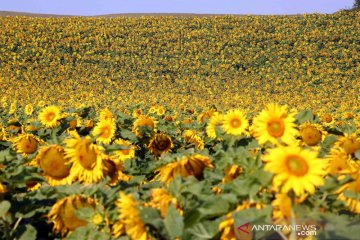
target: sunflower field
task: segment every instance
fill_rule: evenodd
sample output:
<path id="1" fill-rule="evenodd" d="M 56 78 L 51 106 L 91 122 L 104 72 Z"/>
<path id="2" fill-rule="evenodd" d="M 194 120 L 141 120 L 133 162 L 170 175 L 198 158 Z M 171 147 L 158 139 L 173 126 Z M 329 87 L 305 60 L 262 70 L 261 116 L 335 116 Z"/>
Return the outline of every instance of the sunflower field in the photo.
<path id="1" fill-rule="evenodd" d="M 0 18 L 0 200 L 0 239 L 167 239 L 202 240 L 267 239 L 359 239 L 360 232 L 360 11 L 342 12 L 325 15 L 319 14 L 288 16 L 142 17 L 91 18 L 79 17 L 55 18 L 6 17 Z M 316 226 L 315 230 L 304 234 L 298 229 L 289 229 L 289 225 Z M 277 226 L 266 231 L 252 231 L 251 225 Z"/>

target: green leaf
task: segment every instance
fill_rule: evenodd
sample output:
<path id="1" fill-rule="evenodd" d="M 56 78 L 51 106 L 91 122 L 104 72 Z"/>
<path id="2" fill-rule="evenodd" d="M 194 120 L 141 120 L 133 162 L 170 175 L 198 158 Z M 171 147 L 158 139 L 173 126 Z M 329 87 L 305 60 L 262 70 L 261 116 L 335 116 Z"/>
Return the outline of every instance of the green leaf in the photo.
<path id="1" fill-rule="evenodd" d="M 355 192 L 350 190 L 345 190 L 344 192 L 344 196 L 348 198 L 350 198 L 360 200 L 360 193 Z"/>
<path id="2" fill-rule="evenodd" d="M 183 233 L 184 224 L 183 222 L 183 218 L 173 205 L 170 205 L 169 207 L 164 221 L 165 227 L 169 234 L 172 239 L 174 239 L 178 237 L 181 237 Z"/>
<path id="3" fill-rule="evenodd" d="M 228 201 L 219 197 L 214 197 L 213 201 L 207 202 L 200 208 L 197 210 L 204 216 L 211 217 L 220 216 L 227 213 L 229 209 L 230 206 Z"/>
<path id="4" fill-rule="evenodd" d="M 37 236 L 37 231 L 32 225 L 28 224 L 24 226 L 25 229 L 23 229 L 23 233 L 21 235 L 18 239 L 19 240 L 35 240 Z"/>
<path id="5" fill-rule="evenodd" d="M 135 142 L 137 142 L 137 138 L 135 134 L 130 131 L 126 129 L 122 129 L 120 135 L 121 133 L 122 138 L 127 139 L 134 143 Z"/>
<path id="6" fill-rule="evenodd" d="M 2 201 L 0 204 L 0 217 L 4 217 L 7 212 L 8 212 L 11 206 L 10 202 L 8 201 Z"/>
<path id="7" fill-rule="evenodd" d="M 83 220 L 91 220 L 92 216 L 94 215 L 95 211 L 93 208 L 87 207 L 82 207 L 84 208 L 77 209 L 76 212 L 77 217 L 78 217 Z"/>
<path id="8" fill-rule="evenodd" d="M 195 238 L 194 239 L 202 240 L 211 239 L 216 235 L 218 231 L 218 227 L 219 223 L 218 221 L 205 221 L 197 224 L 193 227 L 188 230 Z"/>

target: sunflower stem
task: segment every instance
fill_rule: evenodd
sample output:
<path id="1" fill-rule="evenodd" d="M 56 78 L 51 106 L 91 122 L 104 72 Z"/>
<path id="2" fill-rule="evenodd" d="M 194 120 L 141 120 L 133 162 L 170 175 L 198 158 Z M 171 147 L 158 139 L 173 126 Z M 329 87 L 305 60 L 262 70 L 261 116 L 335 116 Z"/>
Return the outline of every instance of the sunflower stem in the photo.
<path id="1" fill-rule="evenodd" d="M 291 207 L 291 225 L 293 226 L 291 232 L 290 236 L 290 240 L 296 240 L 296 230 L 294 229 L 296 229 L 295 225 L 296 227 L 296 222 L 295 215 L 293 207 Z"/>
<path id="2" fill-rule="evenodd" d="M 22 219 L 22 217 L 19 217 L 14 226 L 12 230 L 12 233 L 16 230 L 18 226 Z"/>
<path id="3" fill-rule="evenodd" d="M 276 231 L 283 240 L 288 240 L 288 239 L 280 230 L 276 230 Z"/>

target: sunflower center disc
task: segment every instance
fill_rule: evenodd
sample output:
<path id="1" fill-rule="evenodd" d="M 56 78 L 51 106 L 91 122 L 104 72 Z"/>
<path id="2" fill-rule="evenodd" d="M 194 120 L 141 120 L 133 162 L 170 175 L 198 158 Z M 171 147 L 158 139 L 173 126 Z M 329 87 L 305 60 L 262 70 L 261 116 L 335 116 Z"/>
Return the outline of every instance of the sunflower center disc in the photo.
<path id="1" fill-rule="evenodd" d="M 268 133 L 273 137 L 280 137 L 284 134 L 285 128 L 284 123 L 282 119 L 275 119 L 277 120 L 273 120 L 268 123 L 267 128 Z"/>
<path id="2" fill-rule="evenodd" d="M 233 121 L 232 119 L 230 123 L 233 128 L 239 128 L 241 125 L 241 121 L 238 119 L 233 119 Z"/>
<path id="3" fill-rule="evenodd" d="M 301 176 L 305 175 L 308 171 L 308 167 L 307 162 L 301 157 L 296 155 L 292 155 L 287 158 L 287 163 L 286 161 L 287 167 L 290 173 L 297 176 Z"/>

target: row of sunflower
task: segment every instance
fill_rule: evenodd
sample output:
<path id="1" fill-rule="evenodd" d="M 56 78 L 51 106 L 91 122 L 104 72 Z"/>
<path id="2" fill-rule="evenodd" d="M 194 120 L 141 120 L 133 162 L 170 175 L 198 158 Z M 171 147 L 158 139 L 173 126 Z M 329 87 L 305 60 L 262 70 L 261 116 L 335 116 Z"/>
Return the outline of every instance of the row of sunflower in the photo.
<path id="1" fill-rule="evenodd" d="M 104 108 L 98 113 L 94 107 L 65 108 L 41 104 L 23 109 L 18 107 L 6 109 L 2 114 L 0 142 L 0 227 L 3 239 L 42 239 L 64 237 L 71 239 L 192 239 L 279 238 L 295 239 L 299 233 L 286 230 L 255 232 L 245 236 L 237 228 L 248 222 L 284 225 L 295 224 L 316 224 L 317 232 L 314 238 L 325 239 L 333 238 L 352 239 L 360 234 L 357 225 L 360 215 L 360 144 L 359 129 L 356 125 L 359 116 L 345 116 L 338 125 L 329 114 L 322 116 L 308 111 L 299 111 L 277 104 L 268 104 L 261 111 L 249 113 L 242 109 L 219 110 L 215 108 L 205 109 L 200 113 L 191 109 L 180 111 L 160 105 L 148 107 L 134 106 L 122 112 L 118 109 Z"/>
<path id="2" fill-rule="evenodd" d="M 78 106 L 85 102 L 100 109 L 107 106 L 115 108 L 120 105 L 165 103 L 175 109 L 181 105 L 205 108 L 210 102 L 223 110 L 242 106 L 243 109 L 261 111 L 258 107 L 268 103 L 269 99 L 297 108 L 341 114 L 359 108 L 359 55 L 360 15 L 357 11 L 323 15 L 317 14 L 293 16 L 221 16 L 206 18 L 193 17 L 93 18 L 54 18 L 0 17 L 1 34 L 0 39 L 0 87 L 10 103 L 17 100 L 19 105 L 34 104 L 43 100 L 63 106 Z"/>

